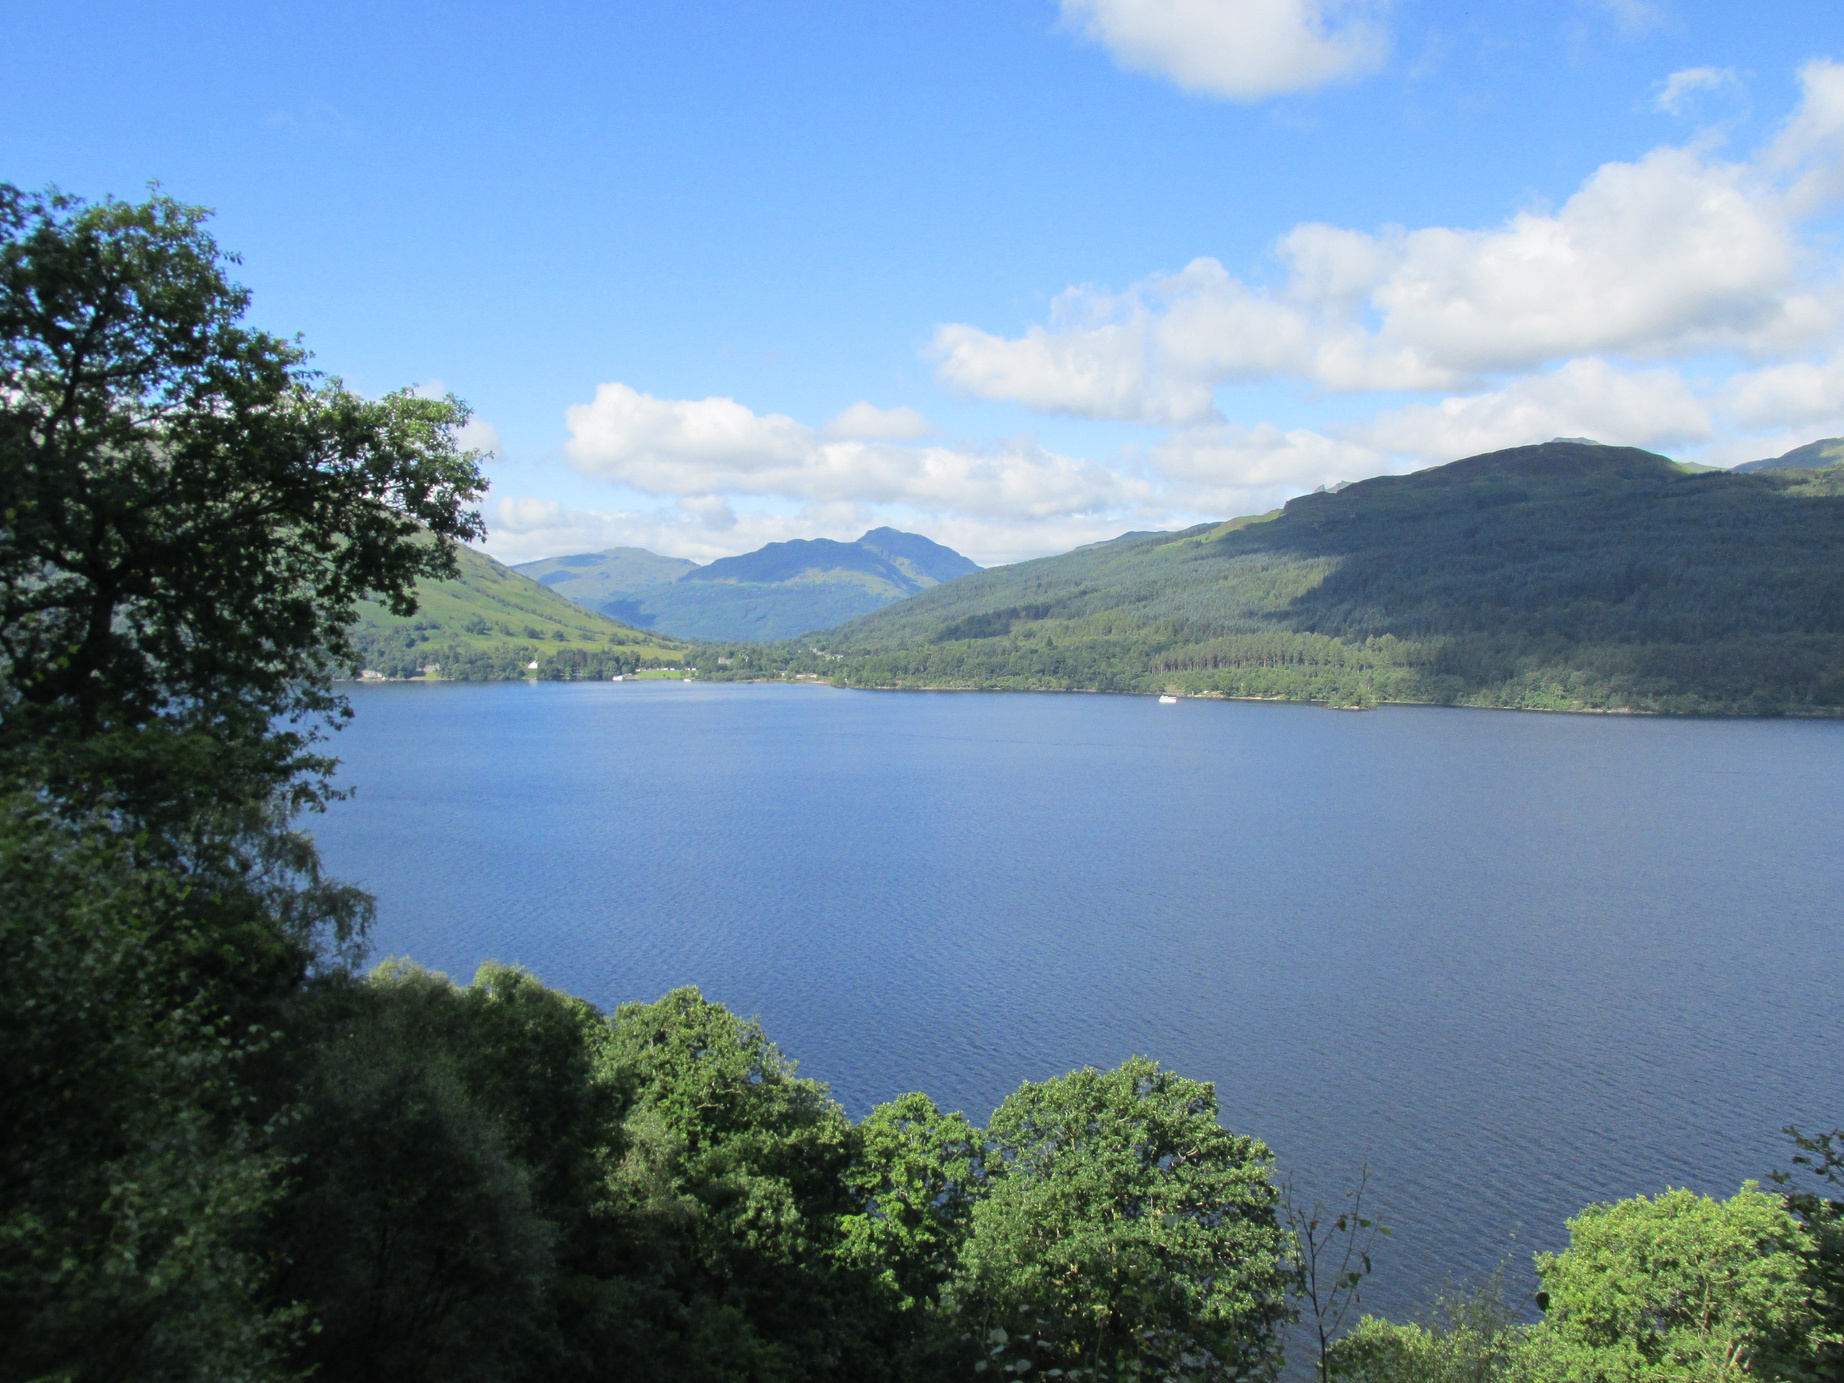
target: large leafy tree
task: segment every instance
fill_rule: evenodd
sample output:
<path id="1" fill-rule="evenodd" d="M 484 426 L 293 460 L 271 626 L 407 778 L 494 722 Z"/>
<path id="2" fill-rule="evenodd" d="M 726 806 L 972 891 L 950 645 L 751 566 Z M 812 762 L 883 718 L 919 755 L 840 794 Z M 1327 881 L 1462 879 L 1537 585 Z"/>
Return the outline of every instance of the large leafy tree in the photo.
<path id="1" fill-rule="evenodd" d="M 942 1112 L 925 1094 L 913 1092 L 874 1108 L 857 1127 L 857 1154 L 842 1176 L 861 1208 L 842 1218 L 841 1256 L 873 1272 L 886 1303 L 905 1314 L 935 1306 L 953 1276 L 970 1227 L 973 1207 L 986 1192 L 984 1134 L 959 1112 Z"/>
<path id="2" fill-rule="evenodd" d="M 279 1161 L 245 1117 L 251 1095 L 246 1069 L 271 1038 L 263 1029 L 229 1023 L 215 995 L 209 958 L 222 947 L 225 917 L 211 895 L 168 872 L 137 865 L 123 836 L 90 823 L 73 823 L 17 798 L 0 805 L 0 1378 L 228 1382 L 271 1378 L 297 1319 L 263 1300 L 267 1264 L 259 1230 L 277 1192 Z"/>
<path id="3" fill-rule="evenodd" d="M 345 632 L 362 597 L 413 610 L 416 582 L 452 571 L 454 543 L 479 533 L 477 460 L 458 444 L 467 411 L 454 399 L 362 398 L 309 370 L 301 347 L 242 324 L 249 298 L 205 228 L 205 212 L 157 194 L 136 205 L 0 188 L 0 904 L 0 1086 L 0 1320 L 6 1376 L 130 1379 L 261 1377 L 276 1365 L 288 1314 L 265 1300 L 270 1265 L 257 1228 L 279 1195 L 282 1171 L 269 1136 L 296 1092 L 263 1081 L 278 1024 L 314 962 L 351 960 L 370 911 L 367 897 L 321 879 L 311 842 L 287 829 L 289 811 L 323 799 L 331 763 L 314 741 L 343 708 L 332 681 L 351 658 Z"/>
<path id="4" fill-rule="evenodd" d="M 1844 1382 L 1844 1127 L 1807 1137 L 1794 1126 L 1783 1129 L 1799 1149 L 1791 1161 L 1819 1181 L 1824 1190 L 1815 1190 L 1810 1179 L 1795 1187 L 1792 1174 L 1775 1172 L 1772 1180 L 1784 1187 L 1794 1187 L 1783 1195 L 1788 1209 L 1804 1226 L 1807 1241 L 1801 1253 L 1817 1323 L 1812 1337 L 1813 1351 L 1809 1376 L 1826 1383 Z"/>
<path id="5" fill-rule="evenodd" d="M 1281 1363 L 1280 1327 L 1288 1316 L 1284 1233 L 1277 1221 L 1271 1156 L 1264 1144 L 1221 1127 L 1213 1086 L 1180 1077 L 1146 1058 L 1134 1058 L 1112 1071 L 1080 1070 L 1050 1082 L 1027 1083 L 1000 1105 L 988 1129 L 990 1192 L 972 1211 L 972 1231 L 963 1254 L 966 1276 L 962 1309 L 978 1326 L 993 1361 L 1021 1373 L 1028 1366 L 1062 1368 L 1065 1376 L 1093 1379 L 1133 1376 L 1264 1379 L 1275 1376 Z"/>
<path id="6" fill-rule="evenodd" d="M 623 1128 L 624 1155 L 612 1183 L 631 1255 L 621 1270 L 645 1295 L 662 1327 L 681 1331 L 682 1340 L 660 1376 L 678 1378 L 805 1379 L 824 1376 L 865 1377 L 857 1336 L 863 1294 L 838 1259 L 840 1216 L 855 1208 L 841 1177 L 853 1154 L 853 1128 L 824 1085 L 800 1077 L 759 1026 L 688 987 L 672 991 L 653 1004 L 622 1004 L 615 1016 L 608 1055 L 631 1103 Z"/>
<path id="7" fill-rule="evenodd" d="M 71 800 L 162 824 L 288 792 L 297 804 L 317 798 L 329 761 L 313 752 L 314 724 L 342 708 L 329 683 L 351 656 L 346 634 L 357 601 L 370 595 L 407 614 L 416 580 L 453 574 L 453 544 L 483 532 L 472 503 L 485 488 L 475 457 L 456 440 L 468 412 L 458 401 L 399 394 L 368 400 L 309 371 L 300 346 L 242 324 L 250 295 L 227 276 L 232 261 L 205 231 L 206 212 L 157 194 L 138 204 L 0 188 L 0 759 L 9 775 Z"/>
<path id="8" fill-rule="evenodd" d="M 1802 1273 L 1803 1234 L 1781 1200 L 1748 1184 L 1726 1202 L 1680 1190 L 1589 1207 L 1568 1222 L 1570 1245 L 1563 1253 L 1536 1256 L 1545 1322 L 1529 1341 L 1538 1377 L 1609 1383 L 1786 1376 L 1810 1358 L 1814 1319 L 1810 1288 Z"/>
<path id="9" fill-rule="evenodd" d="M 594 1262 L 595 1209 L 620 1117 L 616 1093 L 597 1058 L 607 1025 L 591 1006 L 543 987 L 522 970 L 488 963 L 466 989 L 404 962 L 386 962 L 365 984 L 330 983 L 310 1007 L 311 1026 L 299 1055 L 298 1116 L 283 1126 L 278 1139 L 296 1173 L 270 1234 L 285 1258 L 277 1293 L 310 1306 L 317 1328 L 303 1338 L 297 1360 L 341 1380 L 565 1378 L 574 1321 L 558 1312 L 559 1288 Z"/>

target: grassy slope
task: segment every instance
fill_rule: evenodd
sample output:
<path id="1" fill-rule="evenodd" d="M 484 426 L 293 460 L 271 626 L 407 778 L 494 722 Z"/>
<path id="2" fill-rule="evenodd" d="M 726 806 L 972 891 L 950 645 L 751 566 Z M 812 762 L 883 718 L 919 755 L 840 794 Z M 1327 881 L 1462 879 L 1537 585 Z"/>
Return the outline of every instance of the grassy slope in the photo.
<path id="1" fill-rule="evenodd" d="M 985 571 L 915 596 L 812 640 L 833 657 L 800 647 L 732 652 L 731 676 L 776 665 L 861 685 L 1166 690 L 1363 704 L 1383 700 L 1552 708 L 1767 713 L 1844 705 L 1844 471 L 1690 474 L 1668 459 L 1632 449 L 1551 444 L 1490 455 L 1291 501 L 1281 514 L 1168 534 L 1134 535 L 1053 558 Z"/>
<path id="2" fill-rule="evenodd" d="M 565 650 L 598 655 L 613 651 L 632 661 L 675 660 L 687 647 L 682 640 L 637 630 L 577 604 L 483 554 L 463 547 L 459 552 L 460 576 L 418 588 L 418 614 L 400 619 L 374 603 L 363 604 L 355 637 L 370 666 L 391 662 L 388 672 L 405 676 L 409 667 L 437 657 L 436 650 L 453 650 L 502 662 L 555 656 Z"/>

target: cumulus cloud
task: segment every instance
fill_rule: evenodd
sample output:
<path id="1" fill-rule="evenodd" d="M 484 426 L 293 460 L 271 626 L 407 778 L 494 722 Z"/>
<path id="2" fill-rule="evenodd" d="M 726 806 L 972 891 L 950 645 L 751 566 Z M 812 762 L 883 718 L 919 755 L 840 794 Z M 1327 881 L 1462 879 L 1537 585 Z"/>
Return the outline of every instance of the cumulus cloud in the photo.
<path id="1" fill-rule="evenodd" d="M 621 483 L 650 495 L 771 495 L 812 502 L 842 501 L 906 505 L 923 512 L 1043 518 L 1109 510 L 1143 497 L 1145 484 L 1091 461 L 1057 455 L 1025 439 L 979 449 L 836 438 L 784 415 L 760 415 L 731 399 L 675 400 L 655 398 L 618 382 L 599 385 L 593 402 L 570 407 L 565 414 L 571 434 L 564 451 L 576 468 L 592 478 Z"/>
<path id="2" fill-rule="evenodd" d="M 1784 200 L 1788 215 L 1810 216 L 1844 195 L 1844 65 L 1825 58 L 1807 63 L 1799 72 L 1805 99 L 1765 154 L 1763 161 L 1770 170 L 1793 180 Z"/>
<path id="3" fill-rule="evenodd" d="M 1125 69 L 1166 77 L 1187 91 L 1247 102 L 1289 92 L 1305 91 L 1370 73 L 1382 65 L 1388 53 L 1387 33 L 1374 14 L 1378 7 L 1352 0 L 1119 0 L 1061 0 L 1064 23 L 1103 46 Z"/>
<path id="4" fill-rule="evenodd" d="M 505 460 L 505 454 L 501 436 L 491 423 L 473 416 L 456 434 L 456 440 L 464 450 L 476 451 L 493 460 Z"/>
<path id="5" fill-rule="evenodd" d="M 1306 428 L 1285 430 L 1271 424 L 1248 425 L 1229 423 L 1174 431 L 1150 450 L 1148 459 L 1166 483 L 1165 496 L 1171 507 L 1229 517 L 1267 511 L 1287 496 L 1321 486 L 1372 476 L 1393 468 L 1388 457 L 1359 441 L 1330 437 Z"/>
<path id="6" fill-rule="evenodd" d="M 926 417 L 913 408 L 880 409 L 868 402 L 860 401 L 849 406 L 824 425 L 821 431 L 828 438 L 858 440 L 911 440 L 928 435 L 934 430 Z"/>
<path id="7" fill-rule="evenodd" d="M 1757 427 L 1807 423 L 1844 416 L 1844 355 L 1834 354 L 1824 360 L 1791 362 L 1737 374 L 1725 383 L 1722 401 L 1726 412 L 1745 425 Z"/>
<path id="8" fill-rule="evenodd" d="M 1635 161 L 1603 164 L 1559 210 L 1523 210 L 1496 227 L 1357 230 L 1307 222 L 1282 235 L 1274 249 L 1284 275 L 1273 286 L 1249 284 L 1209 257 L 1114 294 L 1082 285 L 1059 296 L 1047 323 L 1008 338 L 959 322 L 938 327 L 933 342 L 939 380 L 969 395 L 1014 401 L 1045 412 L 1182 424 L 1209 420 L 1214 387 L 1231 381 L 1294 379 L 1331 392 L 1476 390 L 1497 373 L 1535 369 L 1576 357 L 1612 354 L 1642 361 L 1732 350 L 1761 359 L 1807 349 L 1831 336 L 1844 318 L 1844 292 L 1834 266 L 1815 276 L 1798 222 L 1844 194 L 1844 66 L 1816 61 L 1802 71 L 1805 99 L 1780 136 L 1752 160 L 1724 161 L 1697 147 L 1662 147 Z"/>
<path id="9" fill-rule="evenodd" d="M 498 559 L 512 564 L 544 557 L 630 546 L 704 562 L 792 538 L 856 536 L 868 523 L 872 510 L 856 506 L 810 508 L 795 514 L 760 511 L 739 515 L 721 498 L 690 496 L 668 505 L 646 508 L 591 510 L 569 507 L 555 500 L 528 496 L 505 496 L 487 509 L 488 537 L 485 547 Z"/>
<path id="10" fill-rule="evenodd" d="M 1148 461 L 1165 481 L 1164 498 L 1173 507 L 1211 510 L 1228 515 L 1272 506 L 1279 498 L 1319 486 L 1444 463 L 1461 457 L 1568 436 L 1589 436 L 1606 443 L 1655 449 L 1706 441 L 1714 432 L 1711 404 L 1673 369 L 1620 370 L 1600 359 L 1571 361 L 1555 371 L 1527 376 L 1500 389 L 1383 411 L 1367 419 L 1318 430 L 1232 423 L 1176 430 L 1149 450 Z"/>
<path id="11" fill-rule="evenodd" d="M 1450 459 L 1567 436 L 1587 436 L 1610 444 L 1658 448 L 1705 441 L 1714 433 L 1710 407 L 1674 369 L 1620 371 L 1601 359 L 1589 358 L 1569 362 L 1553 372 L 1527 376 L 1502 389 L 1386 411 L 1349 432 L 1377 452 L 1403 457 Z"/>
<path id="12" fill-rule="evenodd" d="M 1670 74 L 1652 101 L 1652 108 L 1660 112 L 1675 115 L 1683 115 L 1697 91 L 1733 86 L 1738 82 L 1733 69 L 1700 66 L 1680 70 Z"/>

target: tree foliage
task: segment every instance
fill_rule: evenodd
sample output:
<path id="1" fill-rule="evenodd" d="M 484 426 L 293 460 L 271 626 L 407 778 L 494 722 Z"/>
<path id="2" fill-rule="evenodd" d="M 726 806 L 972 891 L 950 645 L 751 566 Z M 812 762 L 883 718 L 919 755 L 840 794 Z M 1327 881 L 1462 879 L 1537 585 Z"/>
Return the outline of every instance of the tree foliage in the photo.
<path id="1" fill-rule="evenodd" d="M 1783 1195 L 1788 1210 L 1803 1225 L 1807 1237 L 1801 1251 L 1806 1278 L 1812 1289 L 1811 1303 L 1819 1324 L 1813 1335 L 1812 1377 L 1826 1383 L 1844 1381 L 1844 1127 L 1809 1137 L 1790 1125 L 1783 1130 L 1797 1149 L 1791 1162 L 1824 1188 L 1815 1191 L 1812 1180 L 1796 1181 L 1794 1174 L 1776 1171 L 1771 1180 L 1783 1187 L 1793 1187 Z"/>
<path id="2" fill-rule="evenodd" d="M 0 802 L 0 1238 L 0 1378 L 227 1380 L 269 1378 L 290 1329 L 291 1312 L 268 1295 L 270 1257 L 257 1235 L 279 1193 L 281 1165 L 249 1118 L 253 1095 L 247 1067 L 272 1036 L 262 1026 L 236 1021 L 213 993 L 219 956 L 240 930 L 173 873 L 147 867 L 106 824 L 63 821 L 32 801 Z"/>
<path id="3" fill-rule="evenodd" d="M 1000 1105 L 988 1130 L 990 1193 L 973 1209 L 964 1292 L 1000 1353 L 1087 1379 L 1112 1378 L 1149 1369 L 1157 1376 L 1235 1379 L 1272 1377 L 1280 1363 L 1278 1329 L 1288 1316 L 1283 1241 L 1269 1151 L 1256 1140 L 1228 1132 L 1219 1124 L 1213 1087 L 1180 1077 L 1143 1057 L 1109 1072 L 1084 1069 L 1050 1082 L 1027 1083 Z"/>
<path id="4" fill-rule="evenodd" d="M 1804 1352 L 1813 1321 L 1799 1257 L 1800 1230 L 1779 1199 L 1750 1184 L 1725 1202 L 1679 1190 L 1588 1207 L 1568 1223 L 1570 1246 L 1560 1254 L 1538 1254 L 1537 1268 L 1543 1287 L 1537 1302 L 1548 1318 L 1536 1342 L 1551 1372 L 1593 1383 L 1623 1383 L 1684 1378 L 1738 1378 L 1755 1373 L 1780 1373 Z"/>
<path id="5" fill-rule="evenodd" d="M 0 186 L 0 754 L 14 779 L 43 783 L 70 799 L 176 818 L 213 802 L 262 800 L 278 790 L 311 801 L 329 761 L 310 752 L 312 719 L 339 710 L 329 679 L 352 661 L 346 634 L 358 600 L 373 594 L 408 614 L 416 579 L 453 573 L 452 543 L 483 532 L 470 504 L 485 488 L 474 458 L 455 441 L 468 412 L 458 401 L 397 394 L 371 401 L 307 371 L 301 347 L 241 324 L 249 295 L 226 276 L 231 262 L 204 229 L 205 212 L 156 194 L 143 203 L 82 201 Z"/>

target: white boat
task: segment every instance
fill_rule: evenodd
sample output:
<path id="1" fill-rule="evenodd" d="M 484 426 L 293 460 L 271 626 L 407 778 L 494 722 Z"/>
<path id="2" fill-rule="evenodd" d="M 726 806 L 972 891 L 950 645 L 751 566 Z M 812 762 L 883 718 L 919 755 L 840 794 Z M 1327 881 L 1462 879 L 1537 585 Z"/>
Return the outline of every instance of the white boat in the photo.
<path id="1" fill-rule="evenodd" d="M 1164 705 L 1178 704 L 1179 696 L 1168 694 L 1162 694 L 1159 698 L 1159 704 Z"/>

